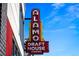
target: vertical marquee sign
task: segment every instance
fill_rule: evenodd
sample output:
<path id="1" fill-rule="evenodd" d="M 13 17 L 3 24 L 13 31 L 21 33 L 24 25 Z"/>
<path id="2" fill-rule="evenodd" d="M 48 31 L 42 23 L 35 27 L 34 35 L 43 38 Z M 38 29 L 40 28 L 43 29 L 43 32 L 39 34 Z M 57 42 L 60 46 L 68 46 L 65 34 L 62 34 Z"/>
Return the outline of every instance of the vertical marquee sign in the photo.
<path id="1" fill-rule="evenodd" d="M 31 13 L 32 19 L 31 17 L 30 30 L 30 34 L 29 39 L 26 43 L 26 47 L 25 45 L 26 49 L 26 52 L 32 54 L 43 54 L 45 52 L 49 52 L 48 41 L 44 41 L 44 39 L 42 37 L 42 24 L 40 20 L 40 11 L 37 9 L 33 9 Z"/>

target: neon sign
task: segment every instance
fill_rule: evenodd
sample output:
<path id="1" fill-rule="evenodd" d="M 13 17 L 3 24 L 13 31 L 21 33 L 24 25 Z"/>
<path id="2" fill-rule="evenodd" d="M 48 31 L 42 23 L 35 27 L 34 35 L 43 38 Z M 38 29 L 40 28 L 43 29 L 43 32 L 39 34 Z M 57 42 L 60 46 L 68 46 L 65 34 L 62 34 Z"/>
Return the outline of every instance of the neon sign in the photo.
<path id="1" fill-rule="evenodd" d="M 40 11 L 37 9 L 33 9 L 31 15 L 32 16 L 30 26 L 30 34 L 29 39 L 26 43 L 26 47 L 25 45 L 26 49 L 26 52 L 33 54 L 43 54 L 45 52 L 49 52 L 48 41 L 45 41 L 42 37 L 42 24 L 40 20 Z"/>

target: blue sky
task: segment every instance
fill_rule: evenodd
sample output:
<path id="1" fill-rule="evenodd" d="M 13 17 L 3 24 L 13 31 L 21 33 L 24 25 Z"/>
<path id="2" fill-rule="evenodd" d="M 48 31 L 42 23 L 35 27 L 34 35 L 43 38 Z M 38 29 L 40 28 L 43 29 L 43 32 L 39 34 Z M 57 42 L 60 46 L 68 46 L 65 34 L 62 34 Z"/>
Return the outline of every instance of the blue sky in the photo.
<path id="1" fill-rule="evenodd" d="M 44 56 L 76 56 L 74 55 L 78 56 L 77 55 L 79 56 L 79 4 L 77 3 L 35 3 L 37 4 L 33 3 L 29 3 L 25 4 L 25 11 L 26 9 L 25 16 L 26 18 L 31 17 L 31 10 L 34 8 L 38 8 L 40 11 L 40 17 L 42 22 L 43 28 L 42 26 L 43 30 L 42 28 L 43 32 L 43 36 L 46 41 L 49 41 L 49 53 L 44 53 Z M 30 21 L 29 20 L 25 20 L 24 27 L 24 38 L 28 38 L 29 36 L 29 25 Z"/>

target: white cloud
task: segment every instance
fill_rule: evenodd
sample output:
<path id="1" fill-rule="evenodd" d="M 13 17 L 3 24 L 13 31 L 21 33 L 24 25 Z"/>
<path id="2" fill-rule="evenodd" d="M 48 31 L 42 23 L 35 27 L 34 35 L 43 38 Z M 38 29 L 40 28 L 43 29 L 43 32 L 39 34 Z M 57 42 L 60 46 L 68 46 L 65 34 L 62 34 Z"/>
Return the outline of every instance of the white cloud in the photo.
<path id="1" fill-rule="evenodd" d="M 67 9 L 68 13 L 69 14 L 76 18 L 79 18 L 79 6 L 77 5 L 71 5 L 73 6 L 69 6 Z"/>
<path id="2" fill-rule="evenodd" d="M 77 27 L 74 25 L 70 26 L 67 28 L 74 29 Z"/>
<path id="3" fill-rule="evenodd" d="M 79 18 L 79 4 L 75 4 L 77 5 L 72 5 L 66 8 L 66 12 L 67 11 L 63 16 L 58 15 L 60 16 L 56 16 L 58 10 L 55 11 L 57 12 L 53 11 L 52 11 L 50 15 L 49 15 L 47 19 L 52 18 L 53 21 L 54 19 L 57 20 L 58 20 L 58 18 L 64 18 L 62 17 L 69 18 L 69 21 L 73 21 L 75 18 Z M 56 3 L 51 5 L 56 7 L 54 8 L 56 9 L 60 9 L 58 8 L 62 7 L 66 5 L 63 3 Z M 57 18 L 57 19 L 56 19 L 56 18 Z"/>
<path id="4" fill-rule="evenodd" d="M 49 33 L 50 31 L 50 33 L 54 32 L 58 32 L 63 31 L 68 28 L 61 28 L 59 29 L 52 30 L 52 29 L 43 30 L 44 33 Z"/>
<path id="5" fill-rule="evenodd" d="M 60 29 L 60 30 L 63 29 L 65 27 L 66 28 L 74 29 L 76 27 L 71 25 L 73 21 L 76 20 L 76 18 L 79 18 L 79 4 L 76 5 L 74 4 L 74 5 L 69 5 L 69 6 L 67 6 L 67 8 L 65 8 L 67 12 L 64 15 L 56 15 L 58 10 L 56 10 L 56 12 L 52 10 L 51 14 L 47 17 L 47 20 L 51 20 L 47 22 L 47 25 L 46 28 L 52 28 L 53 29 L 53 31 L 51 29 L 50 32 L 58 31 L 58 29 Z M 56 6 L 56 8 L 64 6 L 65 4 L 52 4 L 52 6 Z M 60 26 L 61 28 L 58 28 L 54 30 L 53 28 L 55 28 L 55 26 L 54 26 L 55 24 L 58 24 L 58 26 L 57 27 L 59 27 Z M 61 24 L 63 24 L 62 26 Z M 63 20 L 65 20 L 63 21 Z M 49 26 L 49 25 L 51 25 Z M 54 25 L 53 24 L 54 24 Z M 53 26 L 54 26 L 54 27 Z"/>
<path id="6" fill-rule="evenodd" d="M 57 10 L 54 11 L 53 9 L 50 14 L 48 14 L 50 15 L 45 18 L 45 19 L 49 20 L 48 19 L 55 16 L 57 12 Z"/>
<path id="7" fill-rule="evenodd" d="M 68 7 L 66 9 L 67 12 L 62 16 L 67 17 L 71 20 L 71 21 L 76 18 L 79 18 L 79 4 L 75 4 L 77 5 L 71 5 Z M 47 20 L 51 18 L 53 19 L 54 17 L 56 19 L 58 16 L 56 16 L 57 12 L 59 9 L 60 8 L 66 5 L 67 4 L 61 3 L 55 3 L 51 5 L 55 7 L 54 9 L 56 10 L 52 10 L 49 16 L 46 17 Z M 64 18 L 60 16 L 59 16 L 60 18 Z M 57 18 L 57 20 L 58 20 L 58 19 Z"/>
<path id="8" fill-rule="evenodd" d="M 48 23 L 48 24 L 52 24 L 50 23 L 54 24 L 55 22 L 59 22 L 61 20 L 59 16 L 56 16 L 52 18 Z"/>
<path id="9" fill-rule="evenodd" d="M 62 3 L 55 3 L 50 6 L 53 6 L 55 7 L 55 9 L 59 9 L 59 8 L 64 6 L 66 4 Z"/>
<path id="10" fill-rule="evenodd" d="M 75 6 L 69 6 L 68 9 L 69 14 L 70 12 L 74 12 L 76 8 Z"/>
<path id="11" fill-rule="evenodd" d="M 58 8 L 59 10 L 61 6 L 62 7 L 66 5 L 63 3 L 54 3 L 50 5 L 54 8 L 53 9 L 50 14 L 50 15 L 45 18 L 46 19 L 48 19 L 56 15 L 56 14 L 58 10 Z"/>

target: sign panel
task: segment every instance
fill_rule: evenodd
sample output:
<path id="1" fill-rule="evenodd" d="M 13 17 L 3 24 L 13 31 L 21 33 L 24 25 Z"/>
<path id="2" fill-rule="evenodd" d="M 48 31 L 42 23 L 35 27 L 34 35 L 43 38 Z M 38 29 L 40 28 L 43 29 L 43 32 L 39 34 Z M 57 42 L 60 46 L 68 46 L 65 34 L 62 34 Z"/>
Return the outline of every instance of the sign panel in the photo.
<path id="1" fill-rule="evenodd" d="M 49 51 L 48 48 L 48 41 L 44 41 L 34 42 L 27 41 L 26 44 L 26 49 L 27 47 L 26 52 L 28 52 L 32 54 L 43 54 L 44 52 L 48 52 Z"/>
<path id="2" fill-rule="evenodd" d="M 41 38 L 40 39 L 41 36 L 41 32 L 40 28 L 41 30 L 40 24 L 41 26 L 40 17 L 39 18 L 40 13 L 39 10 L 32 10 L 32 17 L 31 21 L 32 19 L 31 24 L 31 41 L 36 41 L 34 42 L 38 41 L 42 41 L 40 40 Z"/>

